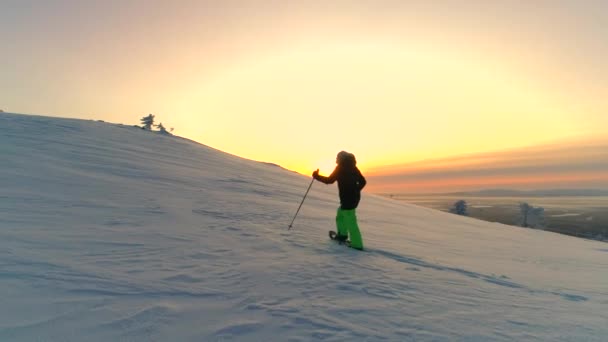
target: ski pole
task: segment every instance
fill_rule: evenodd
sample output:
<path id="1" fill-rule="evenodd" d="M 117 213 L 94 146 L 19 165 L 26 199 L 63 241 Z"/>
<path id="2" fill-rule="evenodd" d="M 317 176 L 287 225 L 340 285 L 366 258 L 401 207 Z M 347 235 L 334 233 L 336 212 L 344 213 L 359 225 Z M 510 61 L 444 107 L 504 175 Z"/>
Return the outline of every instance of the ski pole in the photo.
<path id="1" fill-rule="evenodd" d="M 288 230 L 290 230 L 299 212 L 310 189 L 315 179 L 313 178 L 301 202 L 291 223 L 288 228 Z"/>

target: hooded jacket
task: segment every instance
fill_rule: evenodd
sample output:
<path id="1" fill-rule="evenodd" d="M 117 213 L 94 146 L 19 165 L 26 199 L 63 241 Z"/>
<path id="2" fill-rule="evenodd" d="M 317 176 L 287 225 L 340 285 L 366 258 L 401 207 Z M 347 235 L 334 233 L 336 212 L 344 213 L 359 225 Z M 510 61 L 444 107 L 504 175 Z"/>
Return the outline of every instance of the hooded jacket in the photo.
<path id="1" fill-rule="evenodd" d="M 351 153 L 351 158 L 342 158 L 338 160 L 338 164 L 332 173 L 326 177 L 317 174 L 314 178 L 326 184 L 331 184 L 337 181 L 338 183 L 340 202 L 341 204 L 340 208 L 344 210 L 356 209 L 361 197 L 361 190 L 366 186 L 366 181 L 360 171 L 356 166 L 356 162 L 354 157 Z"/>

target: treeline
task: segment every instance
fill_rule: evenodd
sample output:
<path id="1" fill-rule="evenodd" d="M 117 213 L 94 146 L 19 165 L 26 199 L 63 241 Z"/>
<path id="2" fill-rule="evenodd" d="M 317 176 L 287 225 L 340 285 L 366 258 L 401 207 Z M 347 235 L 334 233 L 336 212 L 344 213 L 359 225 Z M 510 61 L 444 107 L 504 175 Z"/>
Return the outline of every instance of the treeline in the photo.
<path id="1" fill-rule="evenodd" d="M 519 216 L 517 219 L 517 225 L 523 227 L 530 228 L 541 229 L 545 228 L 545 212 L 544 208 L 540 207 L 535 207 L 525 202 L 519 203 Z M 452 213 L 459 215 L 465 216 L 469 216 L 468 205 L 465 200 L 460 200 L 455 202 L 449 210 Z"/>
<path id="2" fill-rule="evenodd" d="M 170 128 L 168 131 L 162 123 L 155 124 L 155 115 L 151 114 L 148 115 L 141 118 L 141 122 L 142 126 L 137 126 L 145 130 L 152 130 L 154 126 L 156 128 L 157 128 L 160 133 L 166 134 L 170 134 L 173 132 L 174 128 Z"/>

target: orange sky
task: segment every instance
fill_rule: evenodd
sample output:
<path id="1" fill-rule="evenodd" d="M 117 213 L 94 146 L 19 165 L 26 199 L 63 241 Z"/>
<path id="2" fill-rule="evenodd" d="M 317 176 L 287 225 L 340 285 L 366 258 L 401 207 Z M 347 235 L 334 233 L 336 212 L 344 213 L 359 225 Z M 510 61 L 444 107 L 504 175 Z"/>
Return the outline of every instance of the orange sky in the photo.
<path id="1" fill-rule="evenodd" d="M 367 176 L 370 180 L 369 190 L 373 192 L 394 193 L 422 193 L 431 192 L 470 191 L 494 188 L 527 190 L 563 188 L 596 189 L 608 189 L 608 140 L 604 141 L 576 141 L 569 144 L 548 145 L 531 148 L 509 150 L 483 154 L 464 155 L 447 159 L 423 161 L 409 164 L 387 166 L 369 170 Z"/>
<path id="2" fill-rule="evenodd" d="M 372 192 L 383 193 L 441 193 L 466 190 L 470 191 L 486 189 L 510 189 L 527 190 L 573 188 L 564 186 L 564 184 L 575 184 L 576 188 L 585 189 L 596 189 L 598 184 L 602 184 L 604 189 L 606 184 L 608 184 L 608 175 L 604 172 L 593 172 L 585 173 L 584 172 L 573 174 L 547 174 L 534 176 L 528 175 L 504 177 L 485 176 L 479 177 L 468 177 L 450 178 L 435 180 L 419 180 L 408 182 L 396 182 L 388 184 L 383 184 L 380 182 L 371 182 L 368 190 Z M 372 175 L 371 179 L 376 178 Z"/>

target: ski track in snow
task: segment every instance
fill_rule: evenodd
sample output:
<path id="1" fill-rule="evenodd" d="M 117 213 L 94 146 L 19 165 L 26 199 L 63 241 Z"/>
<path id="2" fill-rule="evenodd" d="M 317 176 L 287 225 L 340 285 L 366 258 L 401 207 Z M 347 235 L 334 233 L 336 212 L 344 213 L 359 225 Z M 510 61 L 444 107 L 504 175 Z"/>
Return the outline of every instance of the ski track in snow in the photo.
<path id="1" fill-rule="evenodd" d="M 530 292 L 531 293 L 548 293 L 560 296 L 564 299 L 574 301 L 581 301 L 588 299 L 584 296 L 577 295 L 555 292 L 550 292 L 539 290 L 535 290 L 526 286 L 510 281 L 507 276 L 486 275 L 479 273 L 462 269 L 429 263 L 415 258 L 407 257 L 384 251 L 378 250 L 373 250 L 370 252 L 375 253 L 399 262 L 418 266 L 435 270 L 453 272 L 460 274 L 464 276 L 483 280 L 489 283 L 516 289 L 522 289 Z"/>
<path id="2" fill-rule="evenodd" d="M 261 341 L 359 340 L 372 341 L 504 341 L 519 340 L 560 341 L 605 341 L 608 298 L 607 259 L 605 244 L 543 232 L 483 222 L 364 194 L 358 214 L 367 250 L 360 252 L 328 240 L 327 231 L 333 228 L 337 195 L 335 187 L 315 183 L 291 231 L 287 229 L 310 179 L 269 164 L 245 160 L 181 138 L 164 136 L 130 127 L 97 122 L 6 114 L 0 115 L 0 150 L 6 158 L 0 172 L 0 265 L 0 341 Z"/>

